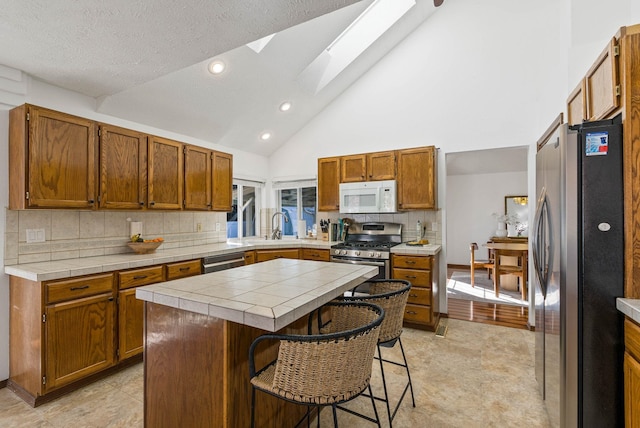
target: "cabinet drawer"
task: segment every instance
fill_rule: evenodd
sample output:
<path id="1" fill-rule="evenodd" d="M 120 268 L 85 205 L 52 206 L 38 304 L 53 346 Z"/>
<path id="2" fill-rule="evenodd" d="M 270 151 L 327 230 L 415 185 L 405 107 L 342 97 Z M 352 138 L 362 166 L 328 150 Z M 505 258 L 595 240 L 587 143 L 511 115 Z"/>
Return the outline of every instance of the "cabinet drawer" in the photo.
<path id="1" fill-rule="evenodd" d="M 202 261 L 198 259 L 196 260 L 167 264 L 167 280 L 177 279 L 201 274 Z"/>
<path id="2" fill-rule="evenodd" d="M 409 293 L 407 302 L 410 304 L 426 305 L 431 306 L 431 288 L 412 287 Z"/>
<path id="3" fill-rule="evenodd" d="M 302 259 L 307 260 L 326 261 L 330 261 L 330 254 L 329 250 L 323 249 L 302 249 Z"/>
<path id="4" fill-rule="evenodd" d="M 407 304 L 405 308 L 404 316 L 404 320 L 410 322 L 421 323 L 426 324 L 430 324 L 432 319 L 431 308 L 430 306 L 422 306 L 411 304 Z"/>
<path id="5" fill-rule="evenodd" d="M 163 266 L 159 265 L 154 267 L 138 269 L 118 273 L 119 285 L 119 289 L 123 289 L 156 283 L 164 281 Z"/>
<path id="6" fill-rule="evenodd" d="M 421 287 L 431 288 L 431 271 L 427 270 L 407 269 L 393 269 L 393 278 L 405 280 L 409 281 L 413 285 Z"/>
<path id="7" fill-rule="evenodd" d="M 422 269 L 431 269 L 431 257 L 417 256 L 397 255 L 393 255 L 393 267 L 401 268 Z"/>
<path id="8" fill-rule="evenodd" d="M 624 327 L 625 337 L 625 345 L 627 352 L 639 361 L 640 361 L 640 325 L 628 319 L 625 319 Z"/>
<path id="9" fill-rule="evenodd" d="M 46 283 L 46 300 L 47 304 L 85 297 L 107 292 L 113 291 L 114 281 L 114 277 L 112 273 L 66 280 Z"/>
<path id="10" fill-rule="evenodd" d="M 283 250 L 256 250 L 256 262 L 262 262 L 279 258 L 299 259 L 299 249 L 285 249 Z"/>

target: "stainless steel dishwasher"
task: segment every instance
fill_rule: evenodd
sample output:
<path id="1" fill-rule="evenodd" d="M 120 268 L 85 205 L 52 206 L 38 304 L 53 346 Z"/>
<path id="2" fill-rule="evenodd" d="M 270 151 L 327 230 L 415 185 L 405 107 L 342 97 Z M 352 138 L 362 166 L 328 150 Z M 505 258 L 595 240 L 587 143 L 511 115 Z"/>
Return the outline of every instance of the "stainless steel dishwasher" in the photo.
<path id="1" fill-rule="evenodd" d="M 235 267 L 244 266 L 245 263 L 244 252 L 235 253 L 204 257 L 202 262 L 203 266 L 203 274 L 230 269 Z"/>

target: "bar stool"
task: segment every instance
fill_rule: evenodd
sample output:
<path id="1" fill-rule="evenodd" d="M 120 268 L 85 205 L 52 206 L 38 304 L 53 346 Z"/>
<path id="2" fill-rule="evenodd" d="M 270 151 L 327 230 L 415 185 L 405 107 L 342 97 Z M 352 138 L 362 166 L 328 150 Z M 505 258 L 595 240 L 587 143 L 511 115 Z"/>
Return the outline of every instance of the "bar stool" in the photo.
<path id="1" fill-rule="evenodd" d="M 371 280 L 364 283 L 351 292 L 352 295 L 343 297 L 343 301 L 372 303 L 384 309 L 385 313 L 385 318 L 382 323 L 377 345 L 378 355 L 373 358 L 379 360 L 384 392 L 384 398 L 378 397 L 373 397 L 386 403 L 387 410 L 390 426 L 408 390 L 411 392 L 412 404 L 416 408 L 411 378 L 409 369 L 401 340 L 401 336 L 403 324 L 403 316 L 411 285 L 410 281 L 394 279 L 383 279 L 379 280 Z M 387 388 L 383 362 L 406 368 L 408 381 L 392 414 Z M 381 348 L 391 348 L 395 346 L 396 342 L 400 345 L 403 361 L 402 363 L 382 358 Z"/>
<path id="2" fill-rule="evenodd" d="M 368 389 L 376 419 L 359 415 L 381 427 L 370 385 L 372 365 L 381 325 L 384 318 L 384 310 L 376 305 L 360 302 L 330 302 L 323 306 L 322 312 L 329 315 L 330 320 L 325 327 L 327 334 L 293 335 L 267 334 L 256 338 L 250 346 L 249 355 L 249 371 L 252 388 L 251 407 L 251 427 L 255 427 L 255 396 L 257 389 L 287 401 L 308 406 L 306 416 L 308 424 L 311 407 L 331 406 L 333 411 L 334 427 L 338 427 L 336 410 L 339 404 L 352 400 Z M 254 357 L 257 345 L 266 340 L 280 341 L 277 359 L 256 372 Z M 320 412 L 318 411 L 317 421 L 319 426 Z"/>

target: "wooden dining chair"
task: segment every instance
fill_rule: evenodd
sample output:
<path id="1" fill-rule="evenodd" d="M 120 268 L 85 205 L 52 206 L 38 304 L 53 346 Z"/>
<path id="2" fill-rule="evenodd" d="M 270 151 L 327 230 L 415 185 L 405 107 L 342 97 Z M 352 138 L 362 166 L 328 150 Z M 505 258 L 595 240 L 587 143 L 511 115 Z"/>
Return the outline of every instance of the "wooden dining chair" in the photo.
<path id="1" fill-rule="evenodd" d="M 518 277 L 522 300 L 527 300 L 527 252 L 516 250 L 500 250 L 500 256 L 495 267 L 494 286 L 494 291 L 497 298 L 499 296 L 500 280 L 500 276 L 508 274 L 514 275 Z M 516 264 L 503 263 L 503 257 L 508 257 L 516 260 Z"/>
<path id="2" fill-rule="evenodd" d="M 473 241 L 470 245 L 470 274 L 471 286 L 474 287 L 475 279 L 474 280 L 475 273 L 475 269 L 487 269 L 487 273 L 488 279 L 491 279 L 491 275 L 494 268 L 494 260 L 490 259 L 486 260 L 480 260 L 475 258 L 475 251 L 478 250 L 478 245 Z"/>

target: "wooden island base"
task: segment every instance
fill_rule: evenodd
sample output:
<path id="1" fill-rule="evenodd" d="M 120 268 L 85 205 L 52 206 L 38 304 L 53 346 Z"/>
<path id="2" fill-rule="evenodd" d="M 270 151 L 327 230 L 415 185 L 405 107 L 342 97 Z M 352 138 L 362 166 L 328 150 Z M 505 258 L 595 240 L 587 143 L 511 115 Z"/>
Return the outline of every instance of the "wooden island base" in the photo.
<path id="1" fill-rule="evenodd" d="M 145 346 L 144 369 L 145 373 L 144 406 L 145 427 L 249 427 L 251 394 L 248 367 L 248 352 L 251 342 L 266 331 L 217 318 L 145 301 Z M 256 427 L 293 427 L 306 411 L 306 407 L 289 403 L 258 391 L 256 409 Z M 277 344 L 257 348 L 256 367 L 261 367 L 277 357 Z M 280 330 L 280 333 L 306 333 L 307 321 L 305 317 Z"/>

